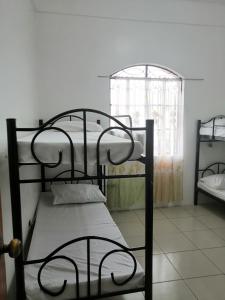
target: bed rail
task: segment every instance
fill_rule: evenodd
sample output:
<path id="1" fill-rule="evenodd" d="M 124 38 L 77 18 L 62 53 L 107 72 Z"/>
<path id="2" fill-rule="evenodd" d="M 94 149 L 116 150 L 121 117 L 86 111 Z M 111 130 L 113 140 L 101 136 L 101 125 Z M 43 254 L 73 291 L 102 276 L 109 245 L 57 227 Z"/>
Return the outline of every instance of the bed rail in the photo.
<path id="1" fill-rule="evenodd" d="M 218 162 L 211 164 L 207 166 L 207 167 L 203 169 L 199 169 L 198 172 L 200 175 L 200 177 L 204 177 L 210 175 L 220 174 L 224 174 L 225 172 L 225 163 L 223 162 Z"/>
<path id="2" fill-rule="evenodd" d="M 30 260 L 22 262 L 24 265 L 41 264 L 39 270 L 38 269 L 37 281 L 40 288 L 43 292 L 51 296 L 55 297 L 63 294 L 66 288 L 67 284 L 67 280 L 64 279 L 61 288 L 57 291 L 52 291 L 48 288 L 45 285 L 42 281 L 42 273 L 45 267 L 51 262 L 57 260 L 63 260 L 69 262 L 73 266 L 76 280 L 74 284 L 74 288 L 75 292 L 74 299 L 93 299 L 105 297 L 109 297 L 109 293 L 102 293 L 102 270 L 105 260 L 111 255 L 118 253 L 124 253 L 130 257 L 132 261 L 133 265 L 133 269 L 130 275 L 126 278 L 121 281 L 121 280 L 116 279 L 116 275 L 112 272 L 110 273 L 111 279 L 114 285 L 119 286 L 123 286 L 127 283 L 132 280 L 136 273 L 137 269 L 137 262 L 132 252 L 143 250 L 146 248 L 144 247 L 129 248 L 113 240 L 107 238 L 96 236 L 86 236 L 71 240 L 63 244 L 57 248 L 44 258 L 40 259 Z M 80 295 L 80 281 L 79 268 L 76 262 L 71 258 L 65 255 L 60 254 L 59 252 L 68 246 L 78 243 L 86 240 L 86 244 L 87 272 L 87 287 L 86 296 L 84 297 Z M 97 293 L 93 294 L 91 290 L 91 241 L 103 241 L 111 244 L 117 247 L 104 254 L 100 261 L 98 268 L 98 281 Z M 144 284 L 143 287 L 131 290 L 134 292 L 144 291 Z M 121 294 L 123 290 L 117 291 L 119 292 L 110 293 L 110 296 L 113 295 Z"/>

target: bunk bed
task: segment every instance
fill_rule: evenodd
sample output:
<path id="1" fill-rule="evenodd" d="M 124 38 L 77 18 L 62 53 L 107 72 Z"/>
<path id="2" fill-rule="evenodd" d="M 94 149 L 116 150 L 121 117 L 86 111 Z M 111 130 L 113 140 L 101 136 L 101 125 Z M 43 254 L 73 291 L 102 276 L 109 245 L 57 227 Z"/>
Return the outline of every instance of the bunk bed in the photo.
<path id="1" fill-rule="evenodd" d="M 38 128 L 17 128 L 15 119 L 7 119 L 9 168 L 12 212 L 14 237 L 22 241 L 22 210 L 20 188 L 20 184 L 40 183 L 42 190 L 35 215 L 33 225 L 28 236 L 31 236 L 28 254 L 23 251 L 15 261 L 16 273 L 16 300 L 27 299 L 37 300 L 60 299 L 96 299 L 130 293 L 145 291 L 145 299 L 152 300 L 152 263 L 153 219 L 153 120 L 146 120 L 146 127 L 138 128 L 131 128 L 124 125 L 117 119 L 103 112 L 91 109 L 74 109 L 57 115 L 46 122 L 40 121 Z M 145 245 L 134 248 L 129 248 L 116 225 L 112 219 L 105 205 L 106 200 L 103 182 L 108 179 L 121 178 L 133 178 L 140 177 L 145 178 L 146 209 L 145 236 Z M 118 165 L 129 160 L 138 160 L 145 164 L 145 172 L 141 174 L 127 175 L 107 175 L 103 165 L 111 164 Z M 40 177 L 34 178 L 21 176 L 20 169 L 33 166 L 38 167 L 40 171 Z M 140 142 L 135 141 L 131 133 L 135 131 L 146 131 L 146 148 L 144 152 Z M 97 128 L 87 120 L 97 117 L 105 120 L 103 123 L 110 124 L 110 119 L 117 125 L 101 129 L 99 120 Z M 145 250 L 145 272 L 136 260 L 135 253 L 141 250 Z M 125 133 L 126 137 L 116 137 L 109 133 L 116 130 Z M 143 157 L 142 152 L 147 153 Z"/>
<path id="2" fill-rule="evenodd" d="M 197 121 L 196 151 L 195 172 L 194 198 L 194 205 L 198 205 L 198 196 L 200 192 L 208 196 L 213 199 L 224 202 L 225 200 L 225 162 L 216 162 L 210 164 L 204 168 L 200 168 L 200 161 L 201 143 L 208 143 L 210 147 L 215 143 L 225 141 L 225 115 L 218 115 L 208 120 L 203 122 L 200 120 Z"/>

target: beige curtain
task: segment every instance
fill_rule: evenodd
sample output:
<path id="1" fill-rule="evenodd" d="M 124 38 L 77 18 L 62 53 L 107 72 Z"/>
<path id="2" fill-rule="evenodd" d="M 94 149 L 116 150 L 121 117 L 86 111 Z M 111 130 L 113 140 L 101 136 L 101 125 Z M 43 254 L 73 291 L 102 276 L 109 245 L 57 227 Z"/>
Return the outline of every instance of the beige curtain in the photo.
<path id="1" fill-rule="evenodd" d="M 154 204 L 156 207 L 169 206 L 179 204 L 183 197 L 183 163 L 181 159 L 167 158 L 155 158 L 154 169 Z M 107 190 L 107 199 L 108 207 L 112 210 L 116 210 L 137 209 L 144 208 L 145 204 L 145 183 L 144 178 L 128 178 L 126 179 L 113 179 L 108 181 Z M 140 174 L 144 172 L 144 165 L 138 162 L 131 162 L 118 166 L 109 166 L 108 170 L 110 175 L 135 174 Z"/>
<path id="2" fill-rule="evenodd" d="M 154 201 L 157 206 L 168 206 L 178 204 L 183 198 L 183 162 L 181 159 L 177 159 L 173 157 L 156 157 L 154 165 Z"/>

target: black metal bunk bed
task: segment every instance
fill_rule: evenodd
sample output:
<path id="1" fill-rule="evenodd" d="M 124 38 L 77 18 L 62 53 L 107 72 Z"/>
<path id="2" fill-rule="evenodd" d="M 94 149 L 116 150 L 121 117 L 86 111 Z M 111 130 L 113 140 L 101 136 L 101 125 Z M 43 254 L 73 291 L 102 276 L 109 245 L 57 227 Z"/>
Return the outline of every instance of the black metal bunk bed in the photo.
<path id="1" fill-rule="evenodd" d="M 137 248 L 129 248 L 115 241 L 99 236 L 86 236 L 68 241 L 56 249 L 52 249 L 51 253 L 45 257 L 39 257 L 34 260 L 28 261 L 24 251 L 20 255 L 15 261 L 16 279 L 16 300 L 26 299 L 25 282 L 24 269 L 25 265 L 40 264 L 37 280 L 40 290 L 46 294 L 59 299 L 63 299 L 63 293 L 67 285 L 66 279 L 56 292 L 52 292 L 46 288 L 44 284 L 41 280 L 41 274 L 46 265 L 50 262 L 62 258 L 57 254 L 60 249 L 83 240 L 87 242 L 87 291 L 85 296 L 80 297 L 79 292 L 79 271 L 75 262 L 70 257 L 64 257 L 64 259 L 70 262 L 75 267 L 75 278 L 74 282 L 75 292 L 75 296 L 71 299 L 94 299 L 144 291 L 146 300 L 152 300 L 152 278 L 153 226 L 153 150 L 154 120 L 146 120 L 146 127 L 138 128 L 130 128 L 124 125 L 117 119 L 103 112 L 91 109 L 74 109 L 57 115 L 44 123 L 40 120 L 38 128 L 17 128 L 15 119 L 7 119 L 8 143 L 8 150 L 10 181 L 11 199 L 14 237 L 22 241 L 23 246 L 22 227 L 22 214 L 20 184 L 41 183 L 42 192 L 46 190 L 46 185 L 53 182 L 70 182 L 86 180 L 96 180 L 100 188 L 104 193 L 102 182 L 108 179 L 141 177 L 145 177 L 145 213 L 145 245 Z M 105 173 L 100 160 L 101 141 L 105 134 L 113 130 L 119 130 L 125 133 L 129 139 L 130 143 L 130 149 L 128 154 L 117 162 L 111 158 L 110 147 L 107 150 L 107 158 L 110 163 L 116 165 L 126 162 L 131 158 L 134 147 L 134 140 L 131 132 L 142 130 L 146 132 L 145 156 L 140 156 L 137 160 L 145 164 L 145 174 L 109 176 Z M 35 151 L 36 140 L 44 131 L 57 131 L 66 136 L 69 142 L 70 164 L 70 168 L 60 172 L 56 175 L 50 176 L 45 172 L 49 169 L 55 169 L 62 165 L 63 151 L 59 151 L 58 156 L 58 161 L 55 163 L 42 162 L 38 157 Z M 114 292 L 102 293 L 101 288 L 101 269 L 105 258 L 116 252 L 121 252 L 125 253 L 131 257 L 133 262 L 133 270 L 131 275 L 125 280 L 118 282 L 112 271 L 111 278 L 114 285 L 121 286 L 121 290 Z M 107 128 L 102 131 L 98 138 L 96 145 L 96 171 L 94 175 L 88 175 L 88 157 L 87 153 L 88 145 L 86 124 L 87 122 L 87 115 L 93 115 L 111 120 L 117 124 L 117 126 Z M 83 123 L 83 172 L 79 171 L 80 176 L 75 175 L 74 150 L 74 145 L 72 140 L 67 132 L 57 127 L 56 121 L 66 117 L 73 118 L 71 117 L 79 118 Z M 92 295 L 90 281 L 91 265 L 90 258 L 92 240 L 99 240 L 111 243 L 117 247 L 108 253 L 102 258 L 99 266 L 97 294 Z M 30 148 L 34 161 L 32 162 L 20 162 L 17 140 L 17 134 L 21 132 L 26 132 L 35 133 L 31 141 Z M 126 284 L 131 281 L 136 271 L 137 263 L 133 253 L 139 250 L 145 250 L 145 273 L 143 286 L 136 288 L 134 287 L 127 289 Z M 27 166 L 37 166 L 40 170 L 40 177 L 21 179 L 19 169 Z M 31 237 L 35 224 L 35 222 L 30 233 Z"/>
<path id="2" fill-rule="evenodd" d="M 194 195 L 194 205 L 198 205 L 198 196 L 200 192 L 208 196 L 213 199 L 220 201 L 224 201 L 221 197 L 216 195 L 211 190 L 204 187 L 203 185 L 199 184 L 199 179 L 200 179 L 206 176 L 218 174 L 225 174 L 225 162 L 218 162 L 212 163 L 204 168 L 200 168 L 200 157 L 201 143 L 206 143 L 210 146 L 217 142 L 225 142 L 225 115 L 218 115 L 206 121 L 197 120 L 196 150 L 195 171 Z"/>

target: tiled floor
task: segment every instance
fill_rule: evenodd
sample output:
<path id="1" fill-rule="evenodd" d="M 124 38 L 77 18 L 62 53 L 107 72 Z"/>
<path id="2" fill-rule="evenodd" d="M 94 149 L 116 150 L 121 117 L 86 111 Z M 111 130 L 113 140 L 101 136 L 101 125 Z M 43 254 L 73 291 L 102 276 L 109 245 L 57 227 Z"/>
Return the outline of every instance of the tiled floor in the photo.
<path id="1" fill-rule="evenodd" d="M 225 300 L 225 206 L 215 203 L 206 205 L 165 208 L 159 208 L 154 210 L 154 241 L 153 270 L 153 300 Z M 138 211 L 113 212 L 112 216 L 119 227 L 125 239 L 130 247 L 142 246 L 144 239 L 144 210 L 136 210 Z M 116 300 L 144 300 L 142 292 L 137 294 L 128 295 L 112 298 Z M 141 265 L 144 267 L 144 252 L 140 251 L 136 256 Z"/>

